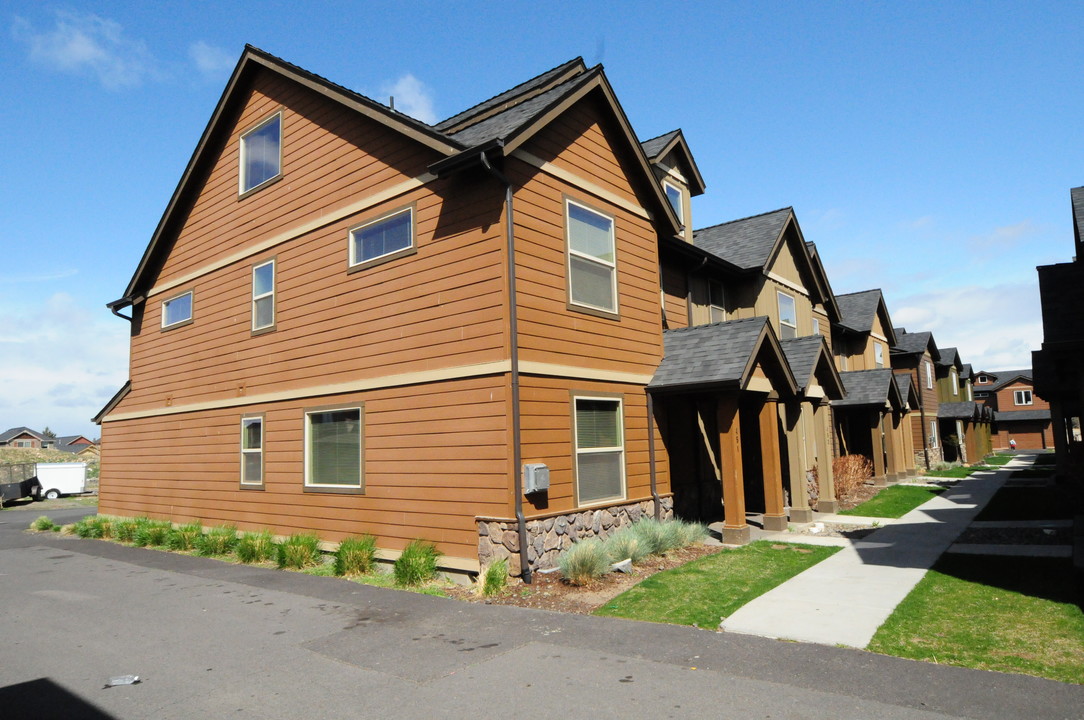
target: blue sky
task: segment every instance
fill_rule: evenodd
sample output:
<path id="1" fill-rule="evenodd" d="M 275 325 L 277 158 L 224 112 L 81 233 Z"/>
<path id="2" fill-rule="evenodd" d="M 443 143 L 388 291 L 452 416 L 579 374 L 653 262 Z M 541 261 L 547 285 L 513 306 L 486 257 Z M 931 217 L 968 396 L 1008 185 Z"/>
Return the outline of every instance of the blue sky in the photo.
<path id="1" fill-rule="evenodd" d="M 0 8 L 0 128 L 3 132 L 0 215 L 0 426 L 48 426 L 63 434 L 98 433 L 89 419 L 127 378 L 127 325 L 103 307 L 122 294 L 246 41 L 380 101 L 395 95 L 397 108 L 428 121 L 441 119 L 574 56 L 603 65 L 636 132 L 645 139 L 681 126 L 709 186 L 692 208 L 697 228 L 792 205 L 807 239 L 817 243 L 837 294 L 881 286 L 896 325 L 933 332 L 939 345 L 958 345 L 964 360 L 986 370 L 1026 367 L 1042 339 L 1035 265 L 1069 260 L 1072 252 L 1069 188 L 1084 184 L 1079 124 L 1084 96 L 1073 81 L 1083 56 L 1076 29 L 1084 25 L 1084 7 L 1078 3 L 684 3 L 568 3 L 124 2 L 59 4 L 16 0 Z"/>

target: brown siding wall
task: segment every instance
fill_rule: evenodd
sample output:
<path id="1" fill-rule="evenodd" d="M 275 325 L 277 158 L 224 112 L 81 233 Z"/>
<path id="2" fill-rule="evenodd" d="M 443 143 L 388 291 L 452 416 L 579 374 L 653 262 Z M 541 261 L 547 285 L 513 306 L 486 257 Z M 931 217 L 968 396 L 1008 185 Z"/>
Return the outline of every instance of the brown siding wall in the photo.
<path id="1" fill-rule="evenodd" d="M 374 533 L 381 548 L 400 549 L 415 536 L 434 541 L 445 555 L 473 559 L 477 557 L 477 533 L 474 515 L 509 515 L 506 402 L 507 392 L 504 375 L 337 396 L 314 398 L 145 419 L 103 423 L 100 512 L 124 516 L 148 515 L 177 522 L 199 519 L 206 525 L 232 523 L 245 530 L 267 528 L 281 534 L 312 530 L 328 541 L 362 533 Z M 364 402 L 365 495 L 304 492 L 304 410 L 325 405 Z M 264 490 L 239 488 L 240 418 L 244 413 L 265 413 Z"/>

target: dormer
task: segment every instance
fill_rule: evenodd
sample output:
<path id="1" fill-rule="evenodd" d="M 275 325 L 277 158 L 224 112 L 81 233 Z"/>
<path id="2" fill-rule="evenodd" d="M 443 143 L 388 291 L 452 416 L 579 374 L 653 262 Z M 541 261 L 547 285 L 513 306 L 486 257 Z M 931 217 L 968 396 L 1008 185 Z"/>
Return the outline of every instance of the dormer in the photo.
<path id="1" fill-rule="evenodd" d="M 680 236 L 687 242 L 692 242 L 691 197 L 703 194 L 706 186 L 680 128 L 641 143 L 642 148 L 667 198 L 674 210 L 682 226 Z"/>

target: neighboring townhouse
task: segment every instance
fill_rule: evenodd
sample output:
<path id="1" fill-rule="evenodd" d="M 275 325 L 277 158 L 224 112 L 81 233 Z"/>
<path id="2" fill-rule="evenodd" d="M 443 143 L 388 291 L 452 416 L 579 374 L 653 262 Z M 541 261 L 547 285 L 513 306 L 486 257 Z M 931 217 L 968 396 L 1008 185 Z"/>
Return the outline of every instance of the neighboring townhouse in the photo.
<path id="1" fill-rule="evenodd" d="M 1051 425 L 1051 415 L 1049 403 L 1035 392 L 1032 369 L 1021 369 L 998 371 L 999 380 L 991 386 L 988 392 L 994 412 L 994 432 L 993 441 L 994 449 L 1006 449 L 1010 447 L 1010 441 L 1015 440 L 1018 449 L 1046 449 L 1054 446 Z"/>
<path id="2" fill-rule="evenodd" d="M 893 328 L 897 343 L 891 348 L 890 361 L 894 373 L 910 375 L 910 382 L 918 400 L 917 412 L 911 411 L 912 442 L 916 457 L 916 463 L 929 470 L 932 464 L 943 460 L 938 422 L 939 404 L 935 364 L 940 356 L 931 332 L 908 333 L 905 328 Z"/>
<path id="3" fill-rule="evenodd" d="M 1066 489 L 1074 521 L 1074 538 L 1073 561 L 1078 584 L 1084 587 L 1084 438 L 1081 433 L 1084 420 L 1084 374 L 1081 359 L 1084 355 L 1084 187 L 1071 189 L 1075 256 L 1071 262 L 1039 266 L 1038 273 L 1044 335 L 1041 349 L 1033 353 L 1035 391 L 1048 400 L 1051 419 L 1051 438 L 1056 457 L 1056 479 L 1058 486 Z"/>
<path id="4" fill-rule="evenodd" d="M 246 48 L 128 287 L 111 309 L 132 311 L 130 382 L 102 411 L 102 512 L 270 528 L 279 535 L 308 530 L 330 541 L 371 532 L 388 559 L 417 536 L 437 543 L 447 568 L 476 572 L 481 562 L 511 556 L 515 574 L 548 564 L 577 537 L 604 532 L 645 514 L 670 516 L 669 456 L 648 412 L 647 387 L 661 360 L 659 241 L 687 242 L 682 225 L 601 69 L 573 60 L 431 127 L 252 47 Z"/>
<path id="5" fill-rule="evenodd" d="M 910 403 L 893 378 L 889 352 L 897 341 L 882 293 L 879 289 L 836 295 L 841 320 L 832 327 L 834 357 L 846 391 L 845 397 L 832 403 L 840 455 L 862 454 L 872 462 L 875 484 L 882 485 L 915 474 L 915 456 Z"/>
<path id="6" fill-rule="evenodd" d="M 55 439 L 23 426 L 8 429 L 0 434 L 0 447 L 6 447 L 26 449 L 48 449 L 54 447 Z"/>

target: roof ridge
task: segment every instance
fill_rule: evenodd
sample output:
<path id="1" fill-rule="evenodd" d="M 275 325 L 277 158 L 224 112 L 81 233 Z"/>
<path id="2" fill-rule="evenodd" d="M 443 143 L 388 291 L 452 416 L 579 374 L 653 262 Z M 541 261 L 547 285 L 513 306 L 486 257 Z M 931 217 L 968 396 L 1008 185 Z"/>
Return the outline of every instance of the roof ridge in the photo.
<path id="1" fill-rule="evenodd" d="M 508 95 L 508 102 L 512 100 L 525 92 L 515 93 L 515 91 L 545 76 L 568 67 L 569 68 L 577 63 L 587 70 L 586 64 L 581 56 L 576 56 L 575 58 L 568 60 L 538 74 L 477 103 L 436 123 L 433 127 L 448 126 L 453 126 L 465 121 L 481 112 L 480 108 L 504 95 Z M 458 122 L 452 123 L 452 121 L 458 119 Z"/>
<path id="2" fill-rule="evenodd" d="M 789 211 L 793 212 L 793 206 L 786 206 L 773 210 L 764 212 L 757 214 L 720 223 L 713 225 L 703 227 L 698 229 L 694 229 L 694 234 L 731 224 L 749 220 L 785 211 Z"/>

